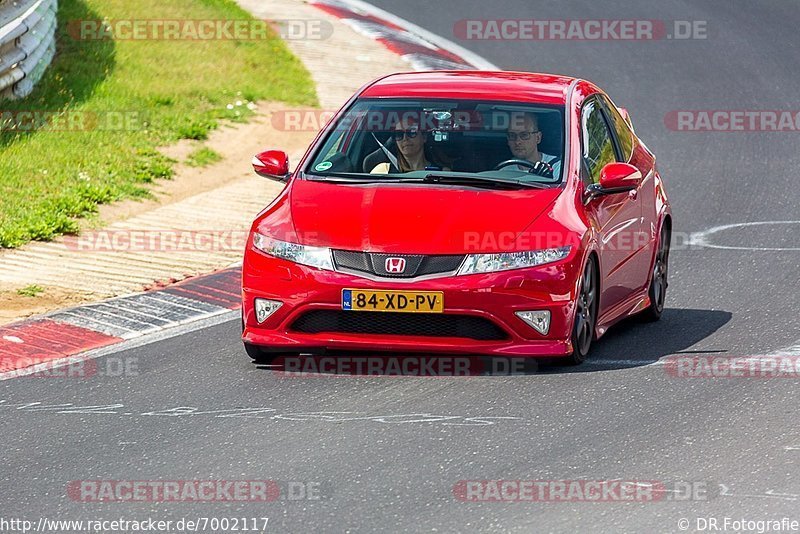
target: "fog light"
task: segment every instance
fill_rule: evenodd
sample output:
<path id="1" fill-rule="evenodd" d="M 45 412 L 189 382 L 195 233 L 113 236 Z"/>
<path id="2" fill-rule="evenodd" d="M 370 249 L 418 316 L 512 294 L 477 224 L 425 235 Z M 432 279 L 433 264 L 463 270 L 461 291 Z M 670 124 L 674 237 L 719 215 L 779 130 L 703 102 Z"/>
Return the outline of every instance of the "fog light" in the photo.
<path id="1" fill-rule="evenodd" d="M 266 299 L 256 298 L 254 301 L 257 323 L 262 323 L 270 316 L 282 306 L 282 302 Z"/>
<path id="2" fill-rule="evenodd" d="M 542 335 L 547 335 L 550 326 L 551 316 L 550 311 L 525 311 L 515 312 L 516 315 L 526 323 Z"/>

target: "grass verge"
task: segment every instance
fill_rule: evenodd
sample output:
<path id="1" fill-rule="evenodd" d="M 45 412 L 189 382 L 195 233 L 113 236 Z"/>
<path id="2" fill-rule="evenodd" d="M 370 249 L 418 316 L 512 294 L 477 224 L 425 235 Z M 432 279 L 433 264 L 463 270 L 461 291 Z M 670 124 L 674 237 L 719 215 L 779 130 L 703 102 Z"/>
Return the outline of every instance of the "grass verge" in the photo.
<path id="1" fill-rule="evenodd" d="M 188 155 L 185 162 L 188 166 L 197 167 L 204 167 L 222 160 L 222 156 L 210 148 L 205 147 L 201 147 Z"/>
<path id="2" fill-rule="evenodd" d="M 77 21 L 107 19 L 240 20 L 253 18 L 230 0 L 60 0 L 57 57 L 30 98 L 0 103 L 0 248 L 16 247 L 32 240 L 48 240 L 60 234 L 77 232 L 77 218 L 95 214 L 98 204 L 125 198 L 148 196 L 148 183 L 171 176 L 174 162 L 158 152 L 156 148 L 183 139 L 205 139 L 221 119 L 244 121 L 252 112 L 247 105 L 232 105 L 262 100 L 281 101 L 298 105 L 317 105 L 312 79 L 299 61 L 291 55 L 278 36 L 271 34 L 267 39 L 192 41 L 79 40 L 71 35 Z M 20 112 L 42 112 L 50 119 L 33 130 L 20 123 Z"/>

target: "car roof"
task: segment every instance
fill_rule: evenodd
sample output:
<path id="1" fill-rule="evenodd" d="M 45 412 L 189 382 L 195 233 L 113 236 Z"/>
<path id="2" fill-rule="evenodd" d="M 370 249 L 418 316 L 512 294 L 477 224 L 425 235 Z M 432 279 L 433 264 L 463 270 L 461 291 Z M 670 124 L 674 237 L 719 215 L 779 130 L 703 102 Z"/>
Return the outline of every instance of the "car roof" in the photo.
<path id="1" fill-rule="evenodd" d="M 410 98 L 429 99 L 446 98 L 552 104 L 565 104 L 570 86 L 577 79 L 570 77 L 550 74 L 523 72 L 499 71 L 431 71 L 392 74 L 377 80 L 365 88 L 359 96 L 367 98 Z"/>

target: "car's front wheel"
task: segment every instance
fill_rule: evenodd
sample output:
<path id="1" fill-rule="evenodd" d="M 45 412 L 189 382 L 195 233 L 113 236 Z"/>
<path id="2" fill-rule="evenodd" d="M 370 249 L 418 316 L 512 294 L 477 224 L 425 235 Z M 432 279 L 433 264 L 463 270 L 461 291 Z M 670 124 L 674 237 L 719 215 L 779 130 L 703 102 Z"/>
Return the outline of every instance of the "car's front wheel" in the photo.
<path id="1" fill-rule="evenodd" d="M 247 354 L 253 361 L 253 363 L 260 364 L 268 364 L 272 362 L 279 354 L 266 352 L 258 346 L 247 343 L 244 343 L 244 347 Z"/>
<path id="2" fill-rule="evenodd" d="M 265 351 L 259 346 L 244 342 L 243 344 L 246 353 L 253 361 L 253 363 L 260 364 L 270 364 L 279 354 Z M 241 329 L 244 333 L 245 324 L 243 316 L 241 322 Z"/>
<path id="3" fill-rule="evenodd" d="M 587 358 L 594 336 L 597 319 L 599 288 L 599 282 L 594 257 L 590 256 L 583 271 L 576 303 L 576 309 L 571 338 L 573 351 L 566 359 L 565 363 L 572 365 L 582 364 Z"/>

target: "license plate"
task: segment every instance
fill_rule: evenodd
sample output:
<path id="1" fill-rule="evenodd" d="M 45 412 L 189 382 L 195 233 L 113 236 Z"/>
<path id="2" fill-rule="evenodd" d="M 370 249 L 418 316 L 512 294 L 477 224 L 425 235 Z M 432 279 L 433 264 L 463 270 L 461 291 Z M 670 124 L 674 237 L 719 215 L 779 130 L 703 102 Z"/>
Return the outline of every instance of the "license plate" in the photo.
<path id="1" fill-rule="evenodd" d="M 429 291 L 388 291 L 376 290 L 342 289 L 342 310 L 359 311 L 401 312 L 410 313 L 444 313 L 443 292 Z"/>

